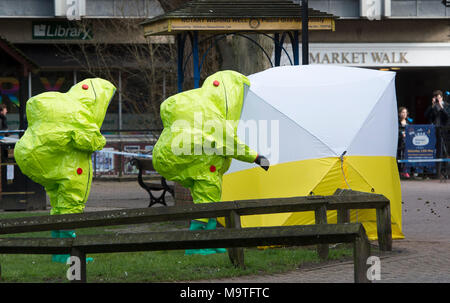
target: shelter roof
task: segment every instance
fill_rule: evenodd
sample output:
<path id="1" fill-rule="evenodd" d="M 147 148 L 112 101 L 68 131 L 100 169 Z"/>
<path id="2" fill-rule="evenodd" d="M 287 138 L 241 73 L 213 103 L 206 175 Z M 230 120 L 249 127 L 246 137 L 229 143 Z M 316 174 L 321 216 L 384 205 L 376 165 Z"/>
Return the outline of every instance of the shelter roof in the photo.
<path id="1" fill-rule="evenodd" d="M 301 29 L 301 23 L 302 9 L 301 5 L 292 2 L 288 0 L 193 0 L 174 10 L 147 20 L 142 23 L 144 30 L 146 36 L 153 35 L 160 35 L 175 34 L 181 31 L 195 30 L 215 32 L 232 31 L 247 31 L 251 30 L 256 31 L 268 32 L 288 30 L 297 30 Z M 312 9 L 309 9 L 309 28 L 313 30 L 315 29 L 334 30 L 334 20 L 338 18 L 331 14 Z"/>
<path id="2" fill-rule="evenodd" d="M 151 68 L 151 60 L 143 58 L 138 60 L 135 58 L 139 55 L 127 52 L 127 48 L 122 47 L 122 44 L 110 44 L 97 49 L 95 45 L 82 47 L 78 45 L 67 44 L 67 45 L 31 44 L 21 44 L 17 49 L 39 65 L 41 70 L 56 70 L 60 71 L 67 70 L 86 70 L 87 66 L 94 69 L 103 69 L 107 68 L 118 69 L 127 69 L 131 70 L 136 69 L 142 70 L 143 69 Z M 153 63 L 154 66 L 159 67 L 167 66 L 171 62 L 169 60 Z"/>

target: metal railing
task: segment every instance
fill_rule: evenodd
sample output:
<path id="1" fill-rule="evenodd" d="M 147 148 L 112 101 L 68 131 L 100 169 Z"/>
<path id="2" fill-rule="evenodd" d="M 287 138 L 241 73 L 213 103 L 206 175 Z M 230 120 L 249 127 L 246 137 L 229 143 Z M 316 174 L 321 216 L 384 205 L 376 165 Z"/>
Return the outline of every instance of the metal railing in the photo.
<path id="1" fill-rule="evenodd" d="M 128 129 L 124 130 L 101 130 L 106 139 L 106 144 L 101 152 L 94 152 L 92 156 L 93 170 L 93 177 L 96 178 L 118 177 L 131 176 L 136 176 L 139 172 L 137 168 L 129 163 L 131 159 L 135 154 L 150 155 L 157 140 L 162 130 L 154 129 L 141 130 L 135 129 Z"/>

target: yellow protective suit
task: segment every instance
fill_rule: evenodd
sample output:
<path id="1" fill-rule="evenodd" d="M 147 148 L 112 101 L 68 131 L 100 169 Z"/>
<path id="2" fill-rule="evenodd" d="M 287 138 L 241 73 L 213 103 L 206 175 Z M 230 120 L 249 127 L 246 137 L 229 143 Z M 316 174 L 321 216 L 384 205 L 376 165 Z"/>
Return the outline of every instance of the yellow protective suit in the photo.
<path id="1" fill-rule="evenodd" d="M 92 165 L 91 156 L 94 151 L 102 149 L 106 142 L 100 131 L 109 103 L 113 96 L 116 88 L 108 81 L 98 78 L 93 79 L 86 79 L 73 86 L 67 93 L 47 92 L 34 96 L 27 101 L 26 112 L 29 126 L 24 135 L 15 145 L 14 155 L 17 163 L 23 173 L 37 183 L 43 185 L 50 199 L 52 215 L 57 214 L 79 213 L 83 210 L 89 194 L 92 178 Z"/>
<path id="2" fill-rule="evenodd" d="M 221 200 L 222 186 L 222 176 L 229 168 L 233 158 L 243 161 L 257 163 L 267 170 L 269 166 L 262 163 L 261 159 L 265 159 L 240 141 L 237 135 L 237 128 L 246 92 L 250 84 L 249 80 L 245 76 L 233 71 L 223 71 L 214 74 L 206 79 L 201 88 L 187 91 L 173 96 L 162 102 L 160 110 L 164 129 L 153 150 L 153 166 L 166 179 L 175 181 L 190 189 L 194 203 L 204 203 L 217 202 Z M 190 230 L 211 230 L 216 228 L 216 218 L 196 219 L 191 222 Z M 222 248 L 214 249 L 186 249 L 186 255 L 197 254 L 203 255 L 227 252 Z"/>

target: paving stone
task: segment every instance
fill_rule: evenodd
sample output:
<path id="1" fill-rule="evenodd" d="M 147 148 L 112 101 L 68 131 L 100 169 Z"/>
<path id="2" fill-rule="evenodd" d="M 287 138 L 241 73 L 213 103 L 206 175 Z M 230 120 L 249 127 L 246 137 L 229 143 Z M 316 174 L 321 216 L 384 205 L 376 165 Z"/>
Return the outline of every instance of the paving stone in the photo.
<path id="1" fill-rule="evenodd" d="M 380 253 L 381 263 L 381 280 L 376 283 L 423 283 L 450 282 L 450 183 L 441 183 L 437 180 L 422 180 L 418 181 L 402 181 L 403 223 L 404 240 L 394 240 L 393 245 L 393 252 Z M 266 282 L 293 283 L 304 282 L 327 283 L 353 283 L 353 261 L 339 263 L 329 264 L 312 268 L 295 270 L 287 273 L 263 276 L 248 276 L 236 278 L 202 281 L 197 282 L 214 282 L 253 283 Z M 86 206 L 86 211 L 120 208 L 131 208 L 146 207 L 149 201 L 148 194 L 134 181 L 121 182 L 105 181 L 94 181 L 89 199 Z M 173 198 L 167 194 L 169 205 L 173 205 Z"/>

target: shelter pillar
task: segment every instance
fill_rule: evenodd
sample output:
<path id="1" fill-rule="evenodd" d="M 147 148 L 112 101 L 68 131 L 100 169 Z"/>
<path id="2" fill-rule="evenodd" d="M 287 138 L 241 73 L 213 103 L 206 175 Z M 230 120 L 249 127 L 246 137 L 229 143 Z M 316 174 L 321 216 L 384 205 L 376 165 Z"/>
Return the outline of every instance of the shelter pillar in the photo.
<path id="1" fill-rule="evenodd" d="M 183 34 L 177 34 L 176 36 L 177 48 L 177 80 L 178 92 L 182 92 L 183 90 L 184 74 L 183 66 L 184 62 L 184 49 L 186 37 L 186 33 L 181 33 Z"/>
<path id="2" fill-rule="evenodd" d="M 302 0 L 302 53 L 302 65 L 308 65 L 309 63 L 309 38 L 308 33 L 309 27 L 308 4 L 308 0 Z"/>
<path id="3" fill-rule="evenodd" d="M 274 55 L 275 53 L 274 60 L 275 66 L 280 66 L 281 60 L 281 54 L 283 50 L 283 47 L 286 35 L 287 33 L 289 36 L 292 48 L 293 57 L 294 61 L 289 61 L 294 65 L 299 65 L 300 52 L 299 43 L 299 32 L 300 31 L 296 30 L 295 31 L 287 32 L 283 32 L 280 36 L 280 33 L 278 33 L 274 34 L 274 42 L 275 46 Z M 290 57 L 289 60 L 291 60 Z"/>
<path id="4" fill-rule="evenodd" d="M 280 38 L 280 34 L 279 33 L 275 33 L 274 36 L 274 53 L 275 57 L 274 60 L 275 66 L 280 66 L 281 56 L 281 54 L 284 42 L 285 37 L 285 33 L 282 33 Z"/>
<path id="5" fill-rule="evenodd" d="M 192 31 L 194 32 L 189 32 L 181 34 L 176 34 L 177 44 L 177 71 L 178 77 L 177 82 L 178 88 L 178 92 L 183 92 L 184 76 L 184 64 L 185 66 L 184 57 L 184 52 L 186 41 L 187 36 L 189 36 L 191 43 L 193 62 L 193 70 L 194 88 L 200 88 L 200 78 L 199 55 L 199 50 L 198 31 Z"/>
<path id="6" fill-rule="evenodd" d="M 198 31 L 194 31 L 191 36 L 192 49 L 193 57 L 193 68 L 194 84 L 194 88 L 199 88 L 200 86 L 200 79 L 199 60 L 199 56 L 198 35 Z"/>
<path id="7" fill-rule="evenodd" d="M 294 31 L 293 34 L 293 39 L 292 41 L 293 47 L 292 46 L 294 58 L 294 65 L 299 65 L 299 55 L 300 57 L 299 48 L 299 31 Z"/>
<path id="8" fill-rule="evenodd" d="M 296 30 L 296 31 L 289 32 L 290 39 L 292 47 L 293 56 L 294 60 L 294 65 L 299 65 L 299 59 L 300 55 L 299 48 L 299 31 Z"/>

